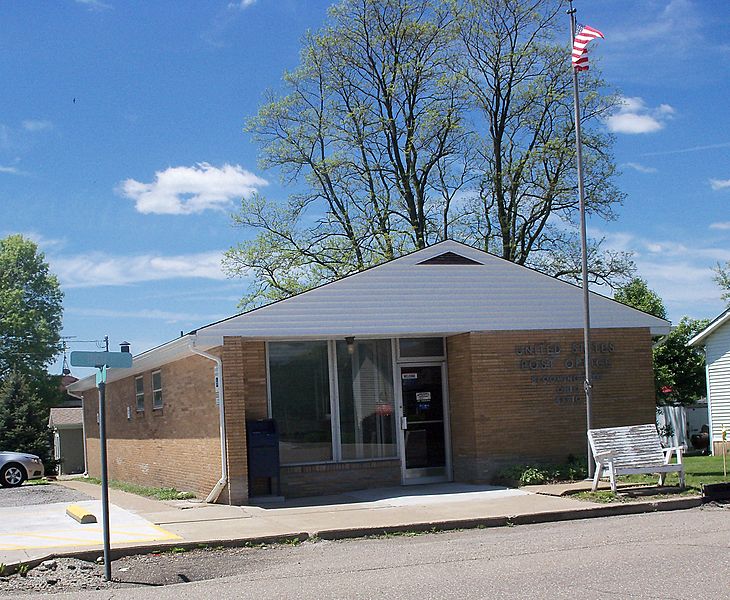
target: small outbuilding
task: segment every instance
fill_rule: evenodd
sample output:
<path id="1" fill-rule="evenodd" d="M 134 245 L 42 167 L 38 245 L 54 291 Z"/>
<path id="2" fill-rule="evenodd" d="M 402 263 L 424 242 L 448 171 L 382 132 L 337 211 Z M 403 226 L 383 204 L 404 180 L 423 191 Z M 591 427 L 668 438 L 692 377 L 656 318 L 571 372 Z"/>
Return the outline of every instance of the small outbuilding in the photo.
<path id="1" fill-rule="evenodd" d="M 707 397 L 711 446 L 713 454 L 722 454 L 722 431 L 725 426 L 730 432 L 730 308 L 716 318 L 701 332 L 689 341 L 690 346 L 705 347 Z"/>
<path id="2" fill-rule="evenodd" d="M 268 481 L 250 477 L 248 431 L 266 431 L 277 440 L 281 492 L 288 497 L 335 493 L 371 487 L 444 481 L 489 482 L 505 466 L 533 461 L 561 462 L 586 455 L 586 410 L 583 389 L 583 301 L 581 288 L 453 241 L 446 241 L 290 298 L 207 325 L 135 357 L 131 369 L 109 371 L 107 387 L 110 478 L 195 492 L 209 501 L 243 504 L 252 496 L 269 493 Z M 597 294 L 591 294 L 593 399 L 593 425 L 599 427 L 654 423 L 655 411 L 651 336 L 669 333 L 670 323 Z M 98 397 L 93 376 L 70 385 L 70 393 L 83 395 L 89 474 L 99 474 Z M 265 419 L 266 428 L 251 429 L 252 422 Z"/>
<path id="3" fill-rule="evenodd" d="M 83 429 L 83 407 L 56 407 L 50 409 L 49 421 L 48 425 L 53 433 L 54 459 L 58 462 L 58 475 L 79 474 L 85 472 L 84 438 Z"/>

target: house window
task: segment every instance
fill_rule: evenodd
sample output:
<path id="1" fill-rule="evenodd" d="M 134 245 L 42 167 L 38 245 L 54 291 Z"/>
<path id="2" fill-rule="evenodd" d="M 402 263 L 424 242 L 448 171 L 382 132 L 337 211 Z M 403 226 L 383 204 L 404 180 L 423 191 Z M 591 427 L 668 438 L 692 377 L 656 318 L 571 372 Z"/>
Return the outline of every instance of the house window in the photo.
<path id="1" fill-rule="evenodd" d="M 268 346 L 269 380 L 271 415 L 277 422 L 280 438 L 280 456 L 282 464 L 312 463 L 335 461 L 362 460 L 397 457 L 394 399 L 393 364 L 390 340 L 357 340 L 349 345 L 344 341 L 269 342 Z"/>
<path id="2" fill-rule="evenodd" d="M 144 385 L 143 376 L 135 377 L 135 386 L 136 404 L 136 408 L 137 412 L 143 412 L 145 407 L 144 406 Z"/>
<path id="3" fill-rule="evenodd" d="M 393 369 L 390 340 L 359 340 L 348 345 L 345 341 L 336 341 L 337 372 L 339 407 L 341 458 L 345 460 L 396 457 L 394 396 L 393 383 Z"/>
<path id="4" fill-rule="evenodd" d="M 161 409 L 163 406 L 162 388 L 161 371 L 156 371 L 152 373 L 152 389 L 153 409 Z"/>
<path id="5" fill-rule="evenodd" d="M 269 364 L 271 407 L 272 417 L 277 421 L 280 438 L 280 457 L 282 463 L 322 462 L 332 460 L 332 428 L 327 341 L 310 342 L 279 342 L 269 344 Z"/>

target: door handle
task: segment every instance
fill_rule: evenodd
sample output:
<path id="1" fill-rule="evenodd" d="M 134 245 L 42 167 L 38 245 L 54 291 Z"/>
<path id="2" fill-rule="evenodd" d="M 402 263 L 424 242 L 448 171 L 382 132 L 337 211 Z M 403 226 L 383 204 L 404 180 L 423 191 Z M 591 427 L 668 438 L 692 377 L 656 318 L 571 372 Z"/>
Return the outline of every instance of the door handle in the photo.
<path id="1" fill-rule="evenodd" d="M 408 426 L 407 417 L 403 416 L 402 418 L 401 416 L 401 429 L 403 430 L 407 430 L 408 428 Z"/>

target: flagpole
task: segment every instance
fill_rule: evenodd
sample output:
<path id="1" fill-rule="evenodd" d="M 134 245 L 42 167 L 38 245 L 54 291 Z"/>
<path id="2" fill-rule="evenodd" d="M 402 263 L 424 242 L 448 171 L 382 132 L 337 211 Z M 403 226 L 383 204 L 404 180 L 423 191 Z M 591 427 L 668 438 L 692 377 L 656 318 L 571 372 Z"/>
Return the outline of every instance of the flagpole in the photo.
<path id="1" fill-rule="evenodd" d="M 590 430 L 592 426 L 592 385 L 590 363 L 590 310 L 588 284 L 586 220 L 582 152 L 579 93 L 578 86 L 578 69 L 571 66 L 573 73 L 574 108 L 576 140 L 576 151 L 578 182 L 580 223 L 581 235 L 582 275 L 584 325 L 584 366 L 585 370 L 584 389 L 586 401 L 586 430 Z M 572 48 L 576 35 L 576 10 L 572 5 L 572 0 L 570 0 L 571 8 L 567 11 L 570 17 L 571 41 Z M 594 466 L 592 454 L 586 431 L 588 477 L 592 478 L 594 474 Z"/>

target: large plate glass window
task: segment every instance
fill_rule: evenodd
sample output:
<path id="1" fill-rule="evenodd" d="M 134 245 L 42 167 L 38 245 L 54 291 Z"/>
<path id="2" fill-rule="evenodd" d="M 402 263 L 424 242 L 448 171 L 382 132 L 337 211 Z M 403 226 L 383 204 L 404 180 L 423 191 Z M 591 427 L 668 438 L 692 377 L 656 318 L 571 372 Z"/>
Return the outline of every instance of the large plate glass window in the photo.
<path id="1" fill-rule="evenodd" d="M 332 435 L 327 341 L 316 342 L 273 342 L 269 344 L 269 364 L 271 407 L 272 417 L 277 421 L 280 437 L 280 457 L 283 464 L 327 461 L 332 460 Z"/>
<path id="2" fill-rule="evenodd" d="M 358 340 L 351 342 L 337 341 L 336 346 L 340 428 L 341 456 L 342 460 L 349 460 L 396 457 L 397 451 L 395 432 L 393 369 L 390 340 Z"/>

